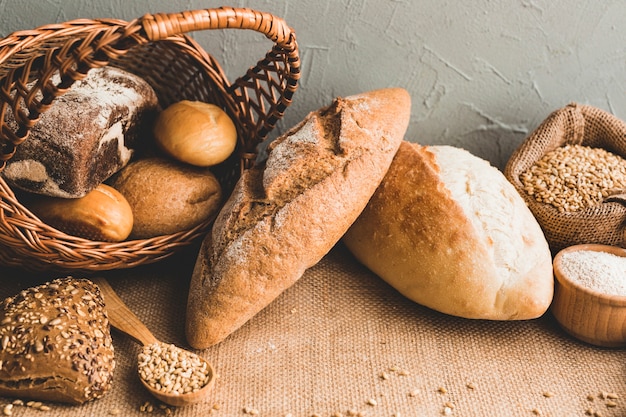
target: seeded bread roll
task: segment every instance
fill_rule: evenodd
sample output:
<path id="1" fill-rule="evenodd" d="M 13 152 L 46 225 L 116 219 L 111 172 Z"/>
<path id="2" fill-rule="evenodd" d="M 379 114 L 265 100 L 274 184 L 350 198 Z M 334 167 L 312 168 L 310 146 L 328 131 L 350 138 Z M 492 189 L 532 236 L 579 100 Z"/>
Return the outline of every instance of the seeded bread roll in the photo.
<path id="1" fill-rule="evenodd" d="M 29 192 L 61 198 L 75 198 L 82 197 L 127 164 L 135 151 L 149 135 L 158 109 L 158 99 L 152 87 L 142 78 L 123 70 L 110 66 L 90 70 L 86 78 L 75 82 L 69 91 L 55 100 L 49 110 L 42 114 L 40 120 L 33 128 L 27 140 L 18 146 L 15 154 L 8 162 L 2 174 L 11 185 Z"/>
<path id="2" fill-rule="evenodd" d="M 109 324 L 103 300 L 97 286 L 87 279 L 76 279 L 68 277 L 30 288 L 4 300 L 0 306 L 0 396 L 4 396 L 78 404 L 101 397 L 108 391 L 111 386 L 115 362 Z"/>
<path id="3" fill-rule="evenodd" d="M 306 269 L 316 264 L 338 241 L 365 206 L 386 172 L 407 128 L 410 115 L 410 96 L 404 89 L 390 88 L 337 99 L 330 106 L 311 113 L 299 124 L 269 145 L 267 161 L 243 172 L 231 196 L 216 219 L 212 232 L 205 238 L 193 271 L 187 311 L 187 338 L 192 347 L 203 348 L 218 343 L 245 323 L 300 278 Z"/>
<path id="4" fill-rule="evenodd" d="M 357 259 L 411 300 L 441 312 L 471 319 L 518 320 L 540 317 L 548 308 L 553 296 L 553 277 L 551 253 L 542 230 L 521 197 L 500 171 L 485 161 L 462 149 L 449 146 L 422 146 L 403 141 L 388 172 L 366 208 L 344 236 L 343 241 Z"/>

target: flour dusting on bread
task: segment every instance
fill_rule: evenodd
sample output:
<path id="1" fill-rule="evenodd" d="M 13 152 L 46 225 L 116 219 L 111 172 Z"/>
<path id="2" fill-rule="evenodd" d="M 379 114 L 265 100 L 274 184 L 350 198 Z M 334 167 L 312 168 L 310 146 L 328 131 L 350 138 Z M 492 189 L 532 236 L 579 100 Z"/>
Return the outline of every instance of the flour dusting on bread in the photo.
<path id="1" fill-rule="evenodd" d="M 352 97 L 338 98 L 329 106 L 311 113 L 299 124 L 270 144 L 266 161 L 244 172 L 216 220 L 210 237 L 204 240 L 192 276 L 187 311 L 187 339 L 194 348 L 203 348 L 218 343 L 249 320 L 301 277 L 305 270 L 318 262 L 339 240 L 366 205 L 388 169 L 407 128 L 410 116 L 410 97 L 404 89 L 383 89 Z"/>

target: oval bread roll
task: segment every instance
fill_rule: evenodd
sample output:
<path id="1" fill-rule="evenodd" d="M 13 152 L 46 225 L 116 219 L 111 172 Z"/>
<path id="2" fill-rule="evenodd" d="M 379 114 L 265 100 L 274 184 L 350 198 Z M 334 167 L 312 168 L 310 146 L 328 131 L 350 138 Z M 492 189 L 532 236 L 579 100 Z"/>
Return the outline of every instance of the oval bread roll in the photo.
<path id="1" fill-rule="evenodd" d="M 133 215 L 130 206 L 122 194 L 105 184 L 101 184 L 83 197 L 72 199 L 68 198 L 48 197 L 42 196 L 33 200 L 29 205 L 30 210 L 44 222 L 68 234 L 88 239 L 112 242 L 124 241 L 129 235 L 133 226 Z"/>
<path id="2" fill-rule="evenodd" d="M 198 101 L 183 100 L 172 104 L 159 114 L 154 127 L 154 136 L 157 143 L 166 153 L 179 161 L 193 165 L 207 167 L 221 163 L 231 155 L 235 148 L 237 139 L 237 133 L 234 123 L 222 109 L 215 105 Z"/>
<path id="3" fill-rule="evenodd" d="M 150 157 L 133 162 L 123 169 L 110 180 L 110 185 L 124 195 L 129 203 L 134 217 L 134 223 L 130 238 L 143 239 L 189 230 L 214 216 L 221 206 L 222 193 L 220 184 L 209 168 L 194 167 L 161 157 Z"/>
<path id="4" fill-rule="evenodd" d="M 364 211 L 342 239 L 357 259 L 409 299 L 443 313 L 467 318 L 500 320 L 529 319 L 541 316 L 550 305 L 553 294 L 553 275 L 551 254 L 543 232 L 521 197 L 500 171 L 488 163 L 464 150 L 448 146 L 424 147 L 403 141 L 386 176 Z"/>

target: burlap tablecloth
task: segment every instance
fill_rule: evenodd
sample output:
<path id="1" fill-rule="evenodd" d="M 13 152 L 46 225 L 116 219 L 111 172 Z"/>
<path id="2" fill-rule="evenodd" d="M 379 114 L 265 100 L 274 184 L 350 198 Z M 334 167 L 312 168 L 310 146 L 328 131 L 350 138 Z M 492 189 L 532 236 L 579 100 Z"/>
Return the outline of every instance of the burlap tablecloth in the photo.
<path id="1" fill-rule="evenodd" d="M 603 349 L 576 341 L 563 332 L 548 313 L 540 319 L 520 322 L 495 322 L 466 320 L 437 313 L 409 301 L 358 263 L 340 243 L 316 266 L 256 317 L 222 343 L 200 353 L 212 362 L 219 376 L 212 394 L 201 404 L 180 408 L 163 408 L 144 391 L 135 375 L 135 359 L 140 346 L 118 332 L 112 333 L 118 363 L 113 389 L 102 399 L 77 407 L 53 404 L 46 413 L 26 407 L 14 407 L 13 415 L 53 416 L 162 415 L 268 416 L 321 417 L 357 415 L 370 416 L 583 416 L 589 408 L 605 416 L 626 416 L 626 368 L 623 349 Z M 104 274 L 122 298 L 161 340 L 184 346 L 184 317 L 188 282 L 196 255 L 193 249 L 156 265 Z M 0 268 L 0 295 L 7 296 L 32 283 L 59 274 L 37 275 Z M 601 393 L 617 393 L 613 407 Z M 148 401 L 154 406 L 151 415 L 142 409 Z M 0 398 L 0 406 L 12 400 Z"/>

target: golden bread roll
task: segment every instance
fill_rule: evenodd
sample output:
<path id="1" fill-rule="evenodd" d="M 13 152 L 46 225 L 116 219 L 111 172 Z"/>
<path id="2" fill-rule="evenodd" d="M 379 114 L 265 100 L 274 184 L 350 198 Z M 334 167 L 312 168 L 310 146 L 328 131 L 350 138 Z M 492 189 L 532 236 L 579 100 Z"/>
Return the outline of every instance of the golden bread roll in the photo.
<path id="1" fill-rule="evenodd" d="M 207 167 L 221 163 L 231 155 L 235 148 L 237 140 L 237 133 L 234 123 L 222 109 L 215 105 L 198 101 L 182 100 L 171 105 L 161 112 L 157 118 L 154 128 L 154 136 L 159 147 L 172 157 L 182 162 L 198 166 Z"/>
<path id="2" fill-rule="evenodd" d="M 124 196 L 114 189 L 105 184 L 101 184 L 83 197 L 73 199 L 41 196 L 33 199 L 28 205 L 29 209 L 45 223 L 67 234 L 93 240 L 116 242 L 125 240 L 129 235 L 133 226 L 133 216 L 131 208 Z"/>
<path id="3" fill-rule="evenodd" d="M 231 196 L 217 217 L 213 228 L 203 242 L 192 276 L 187 309 L 186 335 L 191 347 L 202 348 L 218 343 L 249 320 L 300 278 L 306 269 L 316 264 L 340 239 L 365 206 L 386 172 L 407 128 L 410 116 L 410 97 L 406 89 L 390 88 L 337 99 L 329 106 L 311 113 L 300 123 L 270 144 L 266 161 L 243 172 Z"/>
<path id="4" fill-rule="evenodd" d="M 543 232 L 521 197 L 500 171 L 487 162 L 462 149 L 446 146 L 424 147 L 403 141 L 387 174 L 366 208 L 342 239 L 358 260 L 408 298 L 418 303 L 444 313 L 467 318 L 500 320 L 529 319 L 541 316 L 549 307 L 553 294 L 553 276 L 551 254 Z"/>
<path id="5" fill-rule="evenodd" d="M 110 179 L 109 184 L 123 194 L 130 205 L 134 219 L 133 228 L 130 237 L 134 239 L 143 239 L 188 230 L 215 216 L 222 203 L 222 193 L 220 184 L 209 168 L 195 167 L 165 158 L 151 157 L 132 162 Z"/>

